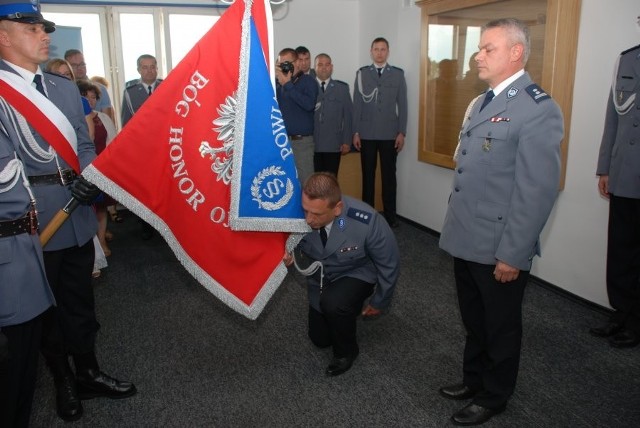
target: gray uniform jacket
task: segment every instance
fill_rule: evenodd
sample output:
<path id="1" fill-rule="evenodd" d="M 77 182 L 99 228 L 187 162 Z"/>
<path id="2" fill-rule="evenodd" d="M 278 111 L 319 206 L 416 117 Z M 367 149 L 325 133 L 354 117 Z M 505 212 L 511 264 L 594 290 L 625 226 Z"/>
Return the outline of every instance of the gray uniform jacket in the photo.
<path id="1" fill-rule="evenodd" d="M 300 249 L 311 259 L 321 261 L 324 266 L 325 281 L 334 281 L 343 277 L 355 278 L 377 285 L 369 304 L 378 309 L 388 308 L 399 276 L 399 251 L 395 237 L 386 221 L 368 205 L 358 200 L 342 195 L 344 207 L 341 215 L 334 220 L 326 246 L 323 247 L 319 234 L 315 231 L 306 234 L 299 244 Z M 321 311 L 319 306 L 320 292 L 318 274 L 308 278 L 309 303 L 317 310 Z"/>
<path id="2" fill-rule="evenodd" d="M 407 88 L 403 70 L 387 64 L 381 76 L 378 76 L 376 67 L 372 65 L 361 67 L 357 72 L 354 86 L 353 103 L 353 133 L 359 133 L 361 139 L 376 140 L 394 140 L 399 132 L 406 135 L 407 125 Z"/>
<path id="3" fill-rule="evenodd" d="M 483 264 L 494 264 L 499 260 L 521 270 L 529 270 L 533 256 L 539 253 L 538 239 L 557 196 L 560 174 L 560 146 L 563 135 L 563 117 L 558 105 L 525 73 L 499 94 L 480 112 L 482 98 L 474 106 L 461 131 L 461 140 L 451 195 L 440 239 L 440 247 L 455 257 Z"/>
<path id="4" fill-rule="evenodd" d="M 314 134 L 315 152 L 339 152 L 342 144 L 351 145 L 352 137 L 351 126 L 352 128 L 352 103 L 348 85 L 344 82 L 331 79 L 327 84 L 324 93 L 319 89 L 314 116 Z"/>
<path id="5" fill-rule="evenodd" d="M 621 197 L 640 199 L 640 45 L 621 53 L 619 64 L 607 106 L 604 130 L 602 139 L 596 173 L 609 176 L 608 187 L 611 194 Z"/>
<path id="6" fill-rule="evenodd" d="M 20 324 L 29 321 L 43 312 L 55 302 L 54 298 L 47 281 L 42 256 L 42 251 L 37 234 L 22 233 L 17 235 L 0 237 L 0 327 Z M 7 183 L 0 183 L 0 221 L 16 220 L 25 216 L 30 211 L 30 197 L 20 177 L 13 187 Z M 0 128 L 0 172 L 4 171 L 10 161 L 15 162 L 16 153 L 14 144 Z M 8 123 L 7 118 L 4 114 L 0 113 L 2 124 Z"/>
<path id="7" fill-rule="evenodd" d="M 127 82 L 123 97 L 123 102 L 121 112 L 121 118 L 122 126 L 124 127 L 134 114 L 143 104 L 149 97 L 147 85 L 143 84 L 139 78 L 131 81 Z M 158 78 L 153 85 L 153 92 L 163 80 Z"/>
<path id="8" fill-rule="evenodd" d="M 81 170 L 85 168 L 96 156 L 94 145 L 89 136 L 81 99 L 77 85 L 64 77 L 58 75 L 45 72 L 43 82 L 50 101 L 57 106 L 68 119 L 75 130 L 77 137 L 77 151 Z M 97 222 L 95 213 L 91 206 L 79 206 L 63 224 L 53 236 L 45 247 L 44 251 L 53 251 L 83 245 L 93 238 L 97 231 Z M 70 189 L 70 185 L 64 186 L 60 184 L 46 184 L 31 187 L 36 200 L 40 231 L 44 228 L 58 211 L 63 208 L 72 197 Z M 32 149 L 20 147 L 20 157 L 23 161 L 25 170 L 28 176 L 47 175 L 59 173 L 55 160 L 40 162 L 33 158 L 34 154 Z M 31 129 L 36 142 L 42 150 L 48 151 L 50 146 L 35 130 Z M 11 127 L 6 127 L 12 141 L 19 141 L 15 129 Z M 0 60 L 0 69 L 16 73 L 9 65 Z M 70 167 L 62 158 L 57 156 L 61 169 L 70 169 Z M 21 139 L 26 141 L 23 135 Z"/>

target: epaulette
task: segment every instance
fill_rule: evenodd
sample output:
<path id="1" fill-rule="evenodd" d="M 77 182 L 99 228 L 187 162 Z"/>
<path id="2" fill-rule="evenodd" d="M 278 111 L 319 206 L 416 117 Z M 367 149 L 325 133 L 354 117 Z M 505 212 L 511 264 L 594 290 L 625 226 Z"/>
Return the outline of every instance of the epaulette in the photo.
<path id="1" fill-rule="evenodd" d="M 343 85 L 348 86 L 348 84 L 346 82 L 338 80 L 332 79 L 332 82 L 337 84 L 339 85 Z"/>
<path id="2" fill-rule="evenodd" d="M 640 49 L 640 45 L 637 45 L 637 46 L 630 48 L 620 53 L 622 54 L 619 55 L 624 55 L 628 53 L 637 49 Z"/>
<path id="3" fill-rule="evenodd" d="M 391 65 L 390 67 L 392 68 L 400 71 L 403 72 L 403 69 L 399 67 Z"/>
<path id="4" fill-rule="evenodd" d="M 374 214 L 368 211 L 361 210 L 354 208 L 349 208 L 347 215 L 348 217 L 358 221 L 365 224 L 369 224 Z"/>
<path id="5" fill-rule="evenodd" d="M 140 82 L 140 79 L 136 79 L 126 82 L 125 87 L 127 89 L 136 85 Z"/>
<path id="6" fill-rule="evenodd" d="M 552 98 L 541 88 L 541 87 L 534 83 L 525 88 L 525 89 L 527 93 L 531 96 L 536 103 L 539 103 L 544 100 Z"/>
<path id="7" fill-rule="evenodd" d="M 359 70 L 365 70 L 369 68 L 370 67 L 372 66 L 370 65 L 364 65 L 366 66 L 362 66 Z"/>

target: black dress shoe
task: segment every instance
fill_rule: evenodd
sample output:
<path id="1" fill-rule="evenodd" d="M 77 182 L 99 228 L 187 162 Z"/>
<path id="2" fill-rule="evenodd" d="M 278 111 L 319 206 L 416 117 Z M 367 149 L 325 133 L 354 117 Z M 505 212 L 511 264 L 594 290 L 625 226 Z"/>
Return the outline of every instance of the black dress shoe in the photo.
<path id="1" fill-rule="evenodd" d="M 608 339 L 609 343 L 612 347 L 621 348 L 629 348 L 637 346 L 640 342 L 640 336 L 635 332 L 631 330 L 624 329 Z"/>
<path id="2" fill-rule="evenodd" d="M 351 367 L 356 357 L 346 357 L 340 358 L 334 357 L 331 361 L 329 365 L 326 370 L 326 376 L 336 376 L 348 371 Z"/>
<path id="3" fill-rule="evenodd" d="M 439 389 L 439 393 L 446 398 L 456 400 L 463 400 L 473 398 L 478 392 L 463 384 L 455 384 L 457 385 L 446 386 Z"/>
<path id="4" fill-rule="evenodd" d="M 471 403 L 454 414 L 451 419 L 454 425 L 463 426 L 470 426 L 482 424 L 490 419 L 495 415 L 501 413 L 505 410 L 505 406 L 495 409 L 488 408 Z"/>
<path id="5" fill-rule="evenodd" d="M 79 397 L 84 400 L 99 397 L 105 397 L 115 399 L 127 398 L 136 394 L 137 390 L 134 384 L 130 382 L 117 380 L 104 373 L 99 370 L 91 369 L 79 370 L 76 377 Z"/>
<path id="6" fill-rule="evenodd" d="M 76 387 L 75 379 L 71 376 L 65 376 L 60 378 L 56 379 L 55 383 L 56 389 L 56 401 L 57 413 L 59 417 L 66 421 L 74 421 L 80 419 L 83 413 L 83 409 Z"/>
<path id="7" fill-rule="evenodd" d="M 589 330 L 590 334 L 597 337 L 608 337 L 613 336 L 623 330 L 623 326 L 617 323 L 610 322 L 605 325 L 601 327 L 594 327 Z"/>

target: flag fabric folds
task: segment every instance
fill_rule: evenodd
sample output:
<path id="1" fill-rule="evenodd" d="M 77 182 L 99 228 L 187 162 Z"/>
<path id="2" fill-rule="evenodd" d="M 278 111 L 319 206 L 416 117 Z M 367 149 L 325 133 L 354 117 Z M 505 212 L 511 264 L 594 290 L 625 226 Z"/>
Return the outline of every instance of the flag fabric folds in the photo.
<path id="1" fill-rule="evenodd" d="M 289 232 L 307 231 L 300 203 L 300 188 L 288 139 L 282 140 L 279 134 L 280 121 L 269 65 L 271 45 L 271 15 L 268 0 L 236 0 L 209 31 L 167 77 L 116 138 L 83 173 L 86 178 L 114 197 L 160 232 L 186 269 L 208 290 L 233 309 L 251 319 L 256 319 L 288 271 L 281 262 Z"/>

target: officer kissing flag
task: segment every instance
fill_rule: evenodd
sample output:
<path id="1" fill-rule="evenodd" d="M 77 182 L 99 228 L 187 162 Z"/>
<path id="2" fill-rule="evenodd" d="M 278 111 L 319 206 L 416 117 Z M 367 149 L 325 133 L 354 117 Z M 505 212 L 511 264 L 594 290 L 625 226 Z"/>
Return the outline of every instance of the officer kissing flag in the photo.
<path id="1" fill-rule="evenodd" d="M 251 319 L 256 319 L 287 273 L 281 261 L 289 232 L 307 232 L 300 203 L 301 191 L 290 146 L 275 97 L 274 81 L 269 58 L 273 58 L 271 12 L 268 0 L 236 0 L 169 75 L 116 138 L 82 174 L 153 226 L 161 233 L 185 268 L 209 291 L 233 309 Z"/>

